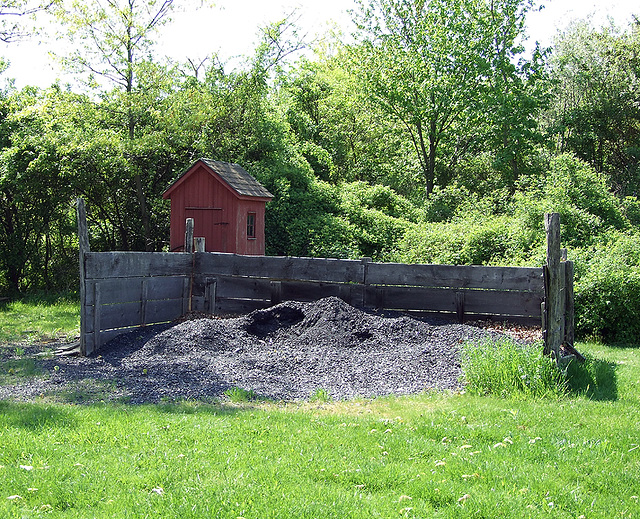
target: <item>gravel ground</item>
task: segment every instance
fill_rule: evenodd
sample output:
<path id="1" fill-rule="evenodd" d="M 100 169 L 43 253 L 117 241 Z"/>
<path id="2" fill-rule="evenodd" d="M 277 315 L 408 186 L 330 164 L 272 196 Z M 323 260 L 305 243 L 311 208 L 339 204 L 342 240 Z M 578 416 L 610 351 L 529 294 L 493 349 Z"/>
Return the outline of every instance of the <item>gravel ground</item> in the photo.
<path id="1" fill-rule="evenodd" d="M 34 358 L 45 376 L 16 378 L 15 384 L 0 386 L 0 399 L 31 400 L 44 396 L 70 401 L 121 400 L 132 403 L 151 403 L 188 399 L 207 400 L 221 398 L 226 390 L 236 387 L 255 392 L 256 396 L 279 400 L 307 399 L 320 388 L 335 399 L 416 393 L 431 389 L 458 389 L 461 372 L 459 358 L 460 345 L 467 339 L 480 339 L 497 333 L 476 327 L 443 321 L 418 319 L 398 314 L 377 314 L 361 311 L 336 298 L 326 298 L 313 303 L 287 302 L 237 318 L 217 319 L 190 319 L 177 324 L 149 327 L 119 336 L 102 348 L 98 356 L 82 357 L 41 355 L 43 351 L 51 351 L 51 345 L 19 346 L 25 350 L 21 358 Z M 0 360 L 8 360 L 15 355 L 15 348 L 3 348 Z"/>

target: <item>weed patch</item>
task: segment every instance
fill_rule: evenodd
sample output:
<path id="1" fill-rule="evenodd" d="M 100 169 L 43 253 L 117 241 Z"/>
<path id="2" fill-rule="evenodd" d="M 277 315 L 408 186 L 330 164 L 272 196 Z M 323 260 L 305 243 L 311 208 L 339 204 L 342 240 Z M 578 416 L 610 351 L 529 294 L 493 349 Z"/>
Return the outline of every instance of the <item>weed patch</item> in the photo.
<path id="1" fill-rule="evenodd" d="M 319 388 L 312 392 L 308 400 L 312 402 L 317 402 L 324 403 L 332 401 L 332 398 L 330 394 L 325 388 Z"/>
<path id="2" fill-rule="evenodd" d="M 518 396 L 531 397 L 558 396 L 566 392 L 566 384 L 563 373 L 557 367 L 555 361 L 543 355 L 541 345 L 526 345 L 520 344 L 509 338 L 476 342 L 468 342 L 463 346 L 462 357 L 463 378 L 468 392 L 478 395 Z"/>
<path id="3" fill-rule="evenodd" d="M 224 395 L 228 397 L 230 401 L 235 403 L 248 402 L 253 401 L 258 399 L 257 394 L 252 390 L 248 390 L 238 387 L 233 387 L 224 391 Z"/>

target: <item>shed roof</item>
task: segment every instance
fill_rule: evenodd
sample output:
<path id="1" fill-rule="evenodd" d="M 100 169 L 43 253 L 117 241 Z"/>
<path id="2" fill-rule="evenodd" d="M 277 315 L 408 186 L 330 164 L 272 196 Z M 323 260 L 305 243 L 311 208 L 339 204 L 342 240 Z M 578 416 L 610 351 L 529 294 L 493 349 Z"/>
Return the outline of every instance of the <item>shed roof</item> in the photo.
<path id="1" fill-rule="evenodd" d="M 200 162 L 204 163 L 210 170 L 218 175 L 222 180 L 228 184 L 231 189 L 241 196 L 273 199 L 273 195 L 250 174 L 243 168 L 237 164 L 227 163 L 206 158 L 202 158 L 197 161 L 170 186 L 165 192 L 163 197 L 167 198 L 171 192 L 182 182 L 191 170 Z"/>

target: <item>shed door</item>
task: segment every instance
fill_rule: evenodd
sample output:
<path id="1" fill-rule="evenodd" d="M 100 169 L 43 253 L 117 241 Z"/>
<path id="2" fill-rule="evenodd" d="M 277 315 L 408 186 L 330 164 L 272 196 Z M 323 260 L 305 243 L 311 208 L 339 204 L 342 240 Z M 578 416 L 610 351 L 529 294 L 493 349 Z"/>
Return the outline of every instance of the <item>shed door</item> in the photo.
<path id="1" fill-rule="evenodd" d="M 194 218 L 194 237 L 205 237 L 205 250 L 209 252 L 235 252 L 227 250 L 228 246 L 228 237 L 229 222 L 224 220 L 224 211 L 219 208 L 192 208 L 186 208 L 186 218 Z"/>

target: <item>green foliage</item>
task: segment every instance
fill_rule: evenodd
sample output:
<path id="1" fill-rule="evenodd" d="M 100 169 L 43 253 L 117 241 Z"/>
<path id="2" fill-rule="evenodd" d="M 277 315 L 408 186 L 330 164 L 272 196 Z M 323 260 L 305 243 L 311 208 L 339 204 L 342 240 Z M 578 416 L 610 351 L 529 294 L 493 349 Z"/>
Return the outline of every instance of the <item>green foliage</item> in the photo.
<path id="1" fill-rule="evenodd" d="M 567 246 L 579 248 L 591 244 L 599 234 L 610 229 L 625 229 L 630 223 L 623 217 L 623 208 L 619 199 L 609 191 L 606 178 L 584 162 L 570 155 L 565 154 L 550 159 L 548 171 L 542 175 L 531 176 L 519 182 L 519 190 L 515 198 L 515 211 L 527 227 L 542 229 L 543 215 L 548 212 L 560 212 L 562 226 L 562 241 Z"/>
<path id="2" fill-rule="evenodd" d="M 254 390 L 248 390 L 238 387 L 234 387 L 229 389 L 225 390 L 224 394 L 228 397 L 230 401 L 236 403 L 248 402 L 259 399 Z"/>
<path id="3" fill-rule="evenodd" d="M 600 236 L 600 241 L 593 246 L 576 252 L 576 329 L 579 334 L 599 338 L 607 342 L 635 343 L 640 335 L 640 263 L 640 241 L 637 233 L 617 233 Z"/>
<path id="4" fill-rule="evenodd" d="M 409 219 L 418 219 L 418 211 L 411 203 L 385 186 L 370 186 L 362 182 L 334 185 L 316 179 L 309 170 L 301 166 L 287 170 L 280 170 L 276 177 L 261 177 L 268 189 L 275 195 L 275 199 L 267 205 L 267 250 L 269 254 L 285 254 L 302 256 L 352 258 L 369 257 L 380 259 L 389 257 L 410 225 Z"/>
<path id="5" fill-rule="evenodd" d="M 14 294 L 27 288 L 70 289 L 68 271 L 73 269 L 77 256 L 72 254 L 73 241 L 71 235 L 73 222 L 68 201 L 71 190 L 71 179 L 61 166 L 61 154 L 52 133 L 58 129 L 51 126 L 51 120 L 45 115 L 52 107 L 48 99 L 39 99 L 27 88 L 24 92 L 1 93 L 0 99 L 4 112 L 0 117 L 0 129 L 2 144 L 0 151 L 0 246 L 2 252 L 0 256 L 0 291 Z"/>
<path id="6" fill-rule="evenodd" d="M 522 265 L 534 262 L 540 264 L 544 256 L 544 238 L 537 229 L 533 230 L 523 226 L 521 221 L 506 215 L 494 215 L 489 220 L 472 213 L 467 217 L 459 217 L 449 222 L 427 223 L 412 226 L 398 245 L 397 260 L 410 263 L 433 263 L 463 265 Z"/>
<path id="7" fill-rule="evenodd" d="M 637 195 L 640 184 L 638 175 L 640 160 L 640 112 L 637 101 L 640 91 L 640 70 L 637 59 L 640 48 L 640 35 L 638 20 L 634 19 L 626 31 L 621 30 L 611 23 L 599 29 L 594 28 L 587 20 L 576 21 L 557 38 L 551 63 L 553 75 L 557 82 L 550 128 L 557 138 L 557 146 L 560 151 L 571 151 L 594 167 L 597 171 L 605 173 L 616 190 L 624 195 Z"/>
<path id="8" fill-rule="evenodd" d="M 487 340 L 479 343 L 468 342 L 463 345 L 462 362 L 463 378 L 466 390 L 472 394 L 481 395 L 495 395 L 503 397 L 532 397 L 559 396 L 565 392 L 566 386 L 562 372 L 558 369 L 554 360 L 542 354 L 542 345 L 524 345 L 507 338 L 492 340 Z"/>

